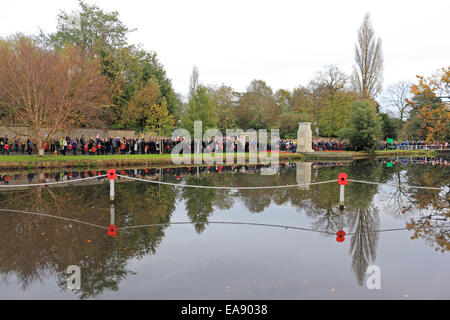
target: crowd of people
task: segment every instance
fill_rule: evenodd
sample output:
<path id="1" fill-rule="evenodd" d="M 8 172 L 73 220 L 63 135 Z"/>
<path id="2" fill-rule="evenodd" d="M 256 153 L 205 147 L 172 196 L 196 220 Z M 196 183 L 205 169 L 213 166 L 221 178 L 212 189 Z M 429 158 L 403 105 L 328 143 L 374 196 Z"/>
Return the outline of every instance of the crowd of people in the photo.
<path id="1" fill-rule="evenodd" d="M 315 151 L 348 151 L 349 149 L 348 145 L 344 142 L 335 140 L 322 139 L 320 140 L 314 140 L 312 143 L 312 149 Z"/>
<path id="2" fill-rule="evenodd" d="M 449 146 L 448 147 L 448 142 L 442 143 L 444 142 L 435 142 L 430 144 L 424 141 L 410 141 L 406 140 L 404 141 L 393 141 L 393 143 L 389 143 L 389 141 L 386 141 L 378 145 L 378 150 L 427 150 L 431 149 L 440 150 L 447 150 Z"/>
<path id="3" fill-rule="evenodd" d="M 96 137 L 90 137 L 88 138 L 84 136 L 72 138 L 68 136 L 57 139 L 47 142 L 44 148 L 45 153 L 57 155 L 112 155 L 119 154 L 123 155 L 132 154 L 171 154 L 176 145 L 182 142 L 182 138 L 151 138 L 137 137 L 133 138 L 119 137 L 112 137 L 106 138 L 97 134 Z M 222 152 L 249 152 L 251 148 L 260 148 L 257 150 L 271 151 L 271 144 L 264 145 L 254 142 L 250 143 L 248 139 L 240 139 L 237 137 L 224 137 L 220 140 L 216 140 L 215 137 L 208 140 L 192 140 L 188 148 L 189 152 L 193 154 L 196 149 L 205 152 L 213 152 L 218 150 Z M 32 154 L 38 151 L 37 145 L 29 139 L 20 139 L 16 138 L 12 140 L 6 135 L 0 138 L 0 154 L 4 155 L 17 154 Z M 278 141 L 277 145 L 280 151 L 287 152 L 296 152 L 297 146 L 294 140 L 283 139 Z"/>
<path id="4" fill-rule="evenodd" d="M 181 137 L 176 139 L 166 137 L 161 139 L 154 137 L 150 138 L 138 137 L 133 138 L 119 137 L 112 137 L 106 138 L 97 134 L 96 136 L 87 138 L 83 135 L 79 137 L 72 138 L 68 136 L 58 139 L 54 139 L 46 144 L 44 148 L 45 152 L 56 155 L 80 155 L 149 154 L 169 154 L 173 152 L 174 147 L 182 141 Z M 196 142 L 197 144 L 197 150 L 203 150 L 203 152 L 213 152 L 219 150 L 224 153 L 233 150 L 236 152 L 248 152 L 256 148 L 260 151 L 271 151 L 271 144 L 263 145 L 234 137 L 224 137 L 220 140 L 215 140 L 214 137 L 208 140 L 192 140 L 191 144 L 188 148 L 190 153 L 194 153 Z M 29 139 L 21 139 L 17 138 L 11 139 L 6 135 L 0 137 L 0 155 L 21 154 L 32 154 L 38 151 L 37 145 Z M 378 144 L 378 150 L 398 150 L 421 149 L 448 149 L 448 142 L 428 144 L 423 141 L 409 141 L 406 140 L 402 142 L 394 141 L 385 141 Z M 345 141 L 341 141 L 333 139 L 317 139 L 312 142 L 312 149 L 315 151 L 351 151 L 349 143 Z M 291 139 L 282 139 L 277 142 L 278 151 L 285 152 L 291 152 L 295 153 L 297 149 L 297 144 L 295 140 Z"/>
<path id="5" fill-rule="evenodd" d="M 20 139 L 16 138 L 11 141 L 7 134 L 4 136 L 0 136 L 0 154 L 3 155 L 8 155 L 12 153 L 12 152 L 25 154 L 25 152 L 31 155 L 34 149 L 35 151 L 36 149 L 36 145 L 32 143 L 30 139 Z"/>

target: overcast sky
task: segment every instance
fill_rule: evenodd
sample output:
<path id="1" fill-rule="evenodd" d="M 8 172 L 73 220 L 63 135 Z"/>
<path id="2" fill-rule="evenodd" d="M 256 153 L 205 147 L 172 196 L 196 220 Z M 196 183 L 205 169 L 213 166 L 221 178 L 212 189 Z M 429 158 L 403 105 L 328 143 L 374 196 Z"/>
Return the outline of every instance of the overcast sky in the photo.
<path id="1" fill-rule="evenodd" d="M 129 36 L 130 41 L 136 44 L 141 43 L 145 49 L 156 51 L 174 85 L 176 91 L 185 95 L 188 90 L 190 73 L 194 64 L 198 66 L 201 82 L 205 84 L 225 84 L 243 92 L 253 79 L 263 79 L 275 90 L 281 88 L 292 89 L 300 85 L 306 85 L 316 72 L 329 64 L 335 64 L 347 73 L 351 72 L 354 59 L 354 49 L 358 29 L 366 12 L 370 12 L 376 35 L 382 39 L 385 64 L 384 87 L 399 80 L 414 80 L 417 74 L 428 76 L 436 69 L 450 65 L 450 0 L 406 1 L 393 0 L 351 1 L 293 1 L 275 0 L 269 1 L 231 0 L 223 1 L 207 0 L 203 1 L 139 0 L 86 0 L 92 4 L 96 4 L 106 11 L 118 11 L 123 22 L 138 30 Z M 0 35 L 4 36 L 18 32 L 36 34 L 40 28 L 47 32 L 56 31 L 56 15 L 62 10 L 70 12 L 78 7 L 78 0 L 0 0 Z"/>

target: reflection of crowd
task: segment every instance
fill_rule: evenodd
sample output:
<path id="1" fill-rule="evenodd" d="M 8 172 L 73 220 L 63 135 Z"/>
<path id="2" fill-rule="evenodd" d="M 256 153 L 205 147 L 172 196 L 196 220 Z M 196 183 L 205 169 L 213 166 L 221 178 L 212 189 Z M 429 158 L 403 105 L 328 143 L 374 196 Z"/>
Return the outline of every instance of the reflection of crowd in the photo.
<path id="1" fill-rule="evenodd" d="M 436 165 L 443 166 L 447 166 L 450 164 L 448 160 L 441 158 L 413 158 L 415 159 L 407 158 L 396 158 L 394 159 L 379 159 L 378 162 L 381 163 L 385 164 L 389 163 L 406 165 L 410 164 L 427 165 L 435 166 Z"/>
<path id="2" fill-rule="evenodd" d="M 269 167 L 267 165 L 263 165 L 244 165 L 222 166 L 220 165 L 214 166 L 185 167 L 167 168 L 124 169 L 116 171 L 120 175 L 138 178 L 153 178 L 161 176 L 168 180 L 178 181 L 182 180 L 183 175 L 194 175 L 206 173 L 244 173 L 253 174 L 258 172 L 263 168 Z M 78 171 L 43 173 L 34 173 L 7 175 L 0 175 L 0 181 L 4 184 L 49 183 L 53 182 L 72 181 L 81 179 L 98 177 L 99 182 L 101 180 L 107 181 L 107 177 L 102 177 L 107 174 L 107 170 L 100 170 L 98 171 Z M 290 168 L 296 168 L 295 163 L 279 163 L 279 171 L 283 172 Z"/>

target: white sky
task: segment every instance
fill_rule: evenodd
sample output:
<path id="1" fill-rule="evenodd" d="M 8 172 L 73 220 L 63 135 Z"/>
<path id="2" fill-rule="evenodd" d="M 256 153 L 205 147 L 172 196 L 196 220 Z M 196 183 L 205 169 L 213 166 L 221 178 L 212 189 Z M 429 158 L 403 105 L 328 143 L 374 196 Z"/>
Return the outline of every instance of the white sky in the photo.
<path id="1" fill-rule="evenodd" d="M 129 36 L 132 43 L 142 43 L 145 49 L 156 51 L 176 91 L 184 95 L 188 92 L 189 80 L 193 65 L 198 65 L 201 82 L 205 84 L 226 84 L 242 92 L 253 79 L 265 80 L 274 90 L 281 88 L 292 89 L 299 85 L 305 85 L 327 64 L 336 64 L 347 73 L 351 72 L 354 59 L 354 48 L 358 29 L 366 12 L 370 12 L 376 35 L 382 39 L 385 63 L 384 82 L 385 87 L 399 80 L 414 80 L 417 74 L 428 76 L 436 69 L 450 65 L 450 0 L 409 0 L 333 1 L 315 0 L 306 1 L 262 0 L 254 1 L 176 0 L 141 1 L 137 0 L 87 0 L 92 4 L 96 4 L 106 11 L 119 11 L 121 19 L 130 27 L 139 29 Z M 71 11 L 77 7 L 78 0 L 0 0 L 0 37 L 19 32 L 30 34 L 37 33 L 39 28 L 52 33 L 56 28 L 56 16 L 60 10 Z"/>

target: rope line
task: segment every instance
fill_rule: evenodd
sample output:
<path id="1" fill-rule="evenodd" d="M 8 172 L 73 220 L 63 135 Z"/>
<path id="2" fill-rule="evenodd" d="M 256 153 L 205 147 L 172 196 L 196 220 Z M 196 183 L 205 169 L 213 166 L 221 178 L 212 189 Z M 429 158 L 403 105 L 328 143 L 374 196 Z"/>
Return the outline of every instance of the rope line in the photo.
<path id="1" fill-rule="evenodd" d="M 151 224 L 134 226 L 124 227 L 118 228 L 117 231 L 122 231 L 138 229 L 142 228 L 163 226 L 180 225 L 189 225 L 202 224 L 206 225 L 213 224 L 232 225 L 257 226 L 262 227 L 270 227 L 284 229 L 288 230 L 290 229 L 295 230 L 306 231 L 324 234 L 334 236 L 337 234 L 331 232 L 308 228 L 299 227 L 295 226 L 283 225 L 272 224 L 256 223 L 240 222 L 230 221 L 211 221 L 209 222 L 173 222 L 157 224 Z M 90 223 L 78 220 L 62 217 L 40 213 L 16 210 L 4 209 L 0 209 L 0 212 L 10 213 L 25 214 L 33 215 L 38 216 L 49 218 L 53 218 L 86 225 L 93 227 L 99 228 L 105 230 L 109 229 L 106 227 Z M 406 228 L 398 228 L 394 229 L 375 230 L 373 231 L 362 232 L 363 234 L 368 233 L 378 233 L 385 232 L 402 231 L 409 230 Z M 362 233 L 349 233 L 345 236 L 350 236 L 357 235 Z"/>
<path id="2" fill-rule="evenodd" d="M 206 225 L 213 224 L 236 225 L 256 226 L 269 227 L 280 228 L 288 230 L 291 229 L 296 230 L 307 231 L 325 234 L 329 235 L 336 236 L 336 233 L 325 231 L 307 228 L 293 226 L 283 225 L 269 224 L 257 223 L 235 222 L 229 222 L 211 221 L 209 222 L 173 222 L 157 224 L 153 224 L 134 226 L 118 228 L 117 231 L 128 230 L 149 227 L 176 225 L 204 224 Z M 358 233 L 349 233 L 345 236 L 351 236 L 363 233 L 378 233 L 385 232 L 402 231 L 409 230 L 406 228 L 397 228 L 393 229 L 387 229 L 370 231 Z"/>
<path id="3" fill-rule="evenodd" d="M 91 177 L 80 179 L 71 180 L 65 181 L 53 182 L 36 184 L 32 184 L 16 185 L 12 184 L 4 185 L 0 185 L 0 188 L 5 188 L 28 187 L 45 186 L 50 185 L 65 184 L 82 181 L 91 180 L 100 178 L 107 177 L 107 175 L 98 175 L 100 176 Z"/>
<path id="4" fill-rule="evenodd" d="M 26 214 L 44 217 L 49 218 L 53 218 L 68 221 L 86 225 L 99 228 L 106 230 L 109 228 L 98 225 L 78 220 L 62 217 L 40 213 L 31 212 L 15 210 L 5 209 L 0 209 L 0 212 Z"/>
<path id="5" fill-rule="evenodd" d="M 149 180 L 121 175 L 116 175 L 119 177 L 128 179 L 138 181 L 156 184 L 172 186 L 187 188 L 208 189 L 229 190 L 250 190 L 267 189 L 288 188 L 292 188 L 305 186 L 316 185 L 331 183 L 337 182 L 339 180 L 333 180 L 303 184 L 291 185 L 268 186 L 250 187 L 241 187 L 237 186 L 233 187 L 208 186 L 186 185 L 175 183 L 171 183 L 156 181 Z"/>
<path id="6" fill-rule="evenodd" d="M 307 186 L 318 185 L 338 182 L 338 180 L 331 180 L 319 182 L 314 182 L 302 184 L 289 185 L 269 186 L 241 187 L 237 186 L 233 187 L 209 186 L 187 185 L 149 180 L 145 179 L 126 176 L 117 174 L 117 176 L 123 178 L 131 180 L 155 184 L 172 186 L 186 188 L 208 189 L 225 190 L 259 190 L 270 189 L 293 188 Z M 100 175 L 98 176 L 85 178 L 65 181 L 52 182 L 46 183 L 14 185 L 15 184 L 0 185 L 0 188 L 34 187 L 39 186 L 43 186 L 63 184 L 67 184 L 107 177 L 107 175 Z M 417 189 L 436 190 L 441 190 L 442 187 L 411 186 L 406 185 L 392 184 L 348 179 L 349 182 L 376 185 L 380 185 L 396 187 L 405 187 Z"/>
<path id="7" fill-rule="evenodd" d="M 335 233 L 307 228 L 298 227 L 294 226 L 280 225 L 270 224 L 256 223 L 234 222 L 223 222 L 217 221 L 215 222 L 173 222 L 158 224 L 154 224 L 134 226 L 118 228 L 118 230 L 126 230 L 142 228 L 149 227 L 166 226 L 171 225 L 179 225 L 202 224 L 214 224 L 237 225 L 245 225 L 256 226 L 269 227 L 282 228 L 287 230 L 290 229 L 306 231 L 322 233 L 331 235 L 335 235 Z"/>
<path id="8" fill-rule="evenodd" d="M 443 189 L 441 188 L 443 187 L 434 187 L 416 186 L 403 185 L 395 184 L 389 184 L 374 182 L 364 181 L 358 180 L 354 180 L 348 179 L 349 182 L 359 183 L 376 185 L 380 185 L 398 187 L 405 187 L 419 189 L 439 190 Z"/>
<path id="9" fill-rule="evenodd" d="M 378 230 L 362 232 L 363 233 L 377 233 L 386 232 L 401 231 L 405 231 L 409 229 L 407 228 L 393 228 L 395 229 L 390 229 Z M 361 233 L 348 233 L 347 236 L 351 236 L 356 235 Z"/>

